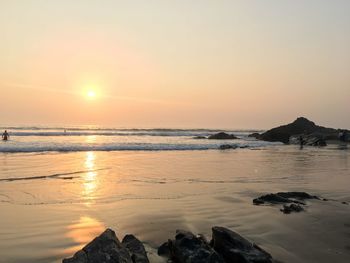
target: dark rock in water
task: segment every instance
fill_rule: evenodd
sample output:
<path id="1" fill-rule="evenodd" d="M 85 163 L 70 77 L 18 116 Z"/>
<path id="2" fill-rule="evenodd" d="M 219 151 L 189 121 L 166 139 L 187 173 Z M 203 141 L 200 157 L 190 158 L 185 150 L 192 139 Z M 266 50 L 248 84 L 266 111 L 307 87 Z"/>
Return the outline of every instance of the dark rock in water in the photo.
<path id="1" fill-rule="evenodd" d="M 279 192 L 276 194 L 285 198 L 290 198 L 303 200 L 310 199 L 321 199 L 317 196 L 311 195 L 305 192 Z"/>
<path id="2" fill-rule="evenodd" d="M 255 138 L 256 139 L 260 139 L 260 136 L 262 136 L 258 133 L 251 133 L 253 134 L 249 134 L 248 137 Z"/>
<path id="3" fill-rule="evenodd" d="M 286 214 L 290 214 L 292 212 L 299 212 L 304 211 L 304 209 L 301 205 L 292 203 L 292 204 L 287 205 L 283 205 L 283 208 L 279 210 L 282 210 L 280 211 Z"/>
<path id="4" fill-rule="evenodd" d="M 212 227 L 212 239 L 211 243 L 214 249 L 224 258 L 225 262 L 229 263 L 271 263 L 272 259 L 271 255 L 253 243 L 247 240 L 238 234 L 226 228 L 220 227 Z"/>
<path id="5" fill-rule="evenodd" d="M 225 145 L 220 145 L 219 149 L 223 150 L 230 149 L 235 149 L 238 147 L 235 145 L 223 144 Z"/>
<path id="6" fill-rule="evenodd" d="M 243 146 L 238 147 L 242 149 L 249 148 L 249 146 L 247 145 L 241 145 Z"/>
<path id="7" fill-rule="evenodd" d="M 263 133 L 262 135 L 258 138 L 262 140 L 275 142 L 276 141 L 282 142 L 288 144 L 291 136 L 302 135 L 316 135 L 320 138 L 326 139 L 331 138 L 337 138 L 340 131 L 336 129 L 323 127 L 317 125 L 313 122 L 303 117 L 299 117 L 292 123 L 274 128 Z"/>
<path id="8" fill-rule="evenodd" d="M 170 258 L 179 263 L 224 263 L 224 261 L 220 255 L 212 248 L 209 245 L 203 237 L 199 237 L 194 235 L 193 233 L 181 230 L 177 230 L 175 240 L 169 240 L 167 245 L 161 245 L 162 251 L 167 250 L 164 248 L 168 247 L 170 252 Z M 161 251 L 158 250 L 158 253 L 162 255 Z"/>
<path id="9" fill-rule="evenodd" d="M 130 234 L 124 237 L 122 241 L 122 244 L 128 249 L 129 253 L 131 256 L 133 263 L 149 263 L 149 262 L 146 251 L 141 241 L 139 241 L 134 235 L 130 235 Z"/>
<path id="10" fill-rule="evenodd" d="M 284 204 L 283 208 L 279 210 L 283 212 L 287 214 L 291 212 L 299 212 L 304 210 L 304 208 L 300 205 L 305 205 L 304 200 L 314 199 L 321 200 L 318 196 L 314 196 L 309 194 L 305 192 L 279 192 L 275 194 L 269 194 L 261 196 L 252 200 L 254 205 L 271 204 Z M 286 204 L 290 204 L 291 205 L 286 205 Z"/>
<path id="11" fill-rule="evenodd" d="M 345 201 L 343 201 L 342 204 L 349 205 L 349 203 Z"/>
<path id="12" fill-rule="evenodd" d="M 253 199 L 253 203 L 256 205 L 265 204 L 265 203 L 274 204 L 289 203 L 292 201 L 287 198 L 281 196 L 277 194 L 266 194 L 268 195 L 264 195 L 257 198 Z"/>
<path id="13" fill-rule="evenodd" d="M 305 204 L 301 201 L 309 199 L 319 199 L 319 197 L 310 195 L 310 194 L 303 192 L 279 192 L 275 194 L 269 194 L 261 196 L 257 198 L 253 199 L 253 203 L 257 205 L 268 203 L 269 204 L 273 204 L 288 203 Z"/>
<path id="14" fill-rule="evenodd" d="M 128 251 L 120 242 L 117 237 L 114 231 L 110 229 L 106 229 L 103 233 L 88 244 L 81 250 L 74 254 L 73 258 L 64 259 L 62 263 L 95 263 L 99 262 L 108 263 L 133 263 Z"/>
<path id="15" fill-rule="evenodd" d="M 196 136 L 194 137 L 192 138 L 194 139 L 208 139 L 204 136 Z"/>
<path id="16" fill-rule="evenodd" d="M 226 140 L 227 139 L 238 139 L 235 135 L 231 134 L 228 134 L 224 132 L 220 132 L 216 134 L 214 134 L 209 136 L 208 139 Z"/>

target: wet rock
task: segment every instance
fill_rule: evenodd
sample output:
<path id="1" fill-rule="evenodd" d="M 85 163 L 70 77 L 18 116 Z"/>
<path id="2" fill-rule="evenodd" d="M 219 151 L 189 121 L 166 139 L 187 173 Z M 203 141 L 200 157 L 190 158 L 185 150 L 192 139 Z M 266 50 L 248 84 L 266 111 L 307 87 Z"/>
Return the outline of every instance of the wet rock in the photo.
<path id="1" fill-rule="evenodd" d="M 224 258 L 225 262 L 229 263 L 271 263 L 272 259 L 271 255 L 259 247 L 255 244 L 247 240 L 235 232 L 223 227 L 212 227 L 212 239 L 211 244 L 216 251 Z"/>
<path id="2" fill-rule="evenodd" d="M 167 256 L 176 263 L 217 263 L 269 263 L 273 262 L 271 255 L 253 243 L 247 240 L 235 232 L 223 227 L 216 227 L 218 226 L 212 228 L 212 239 L 209 244 L 203 236 L 195 236 L 193 233 L 185 231 L 177 231 L 175 240 L 170 240 L 159 247 L 158 254 Z"/>
<path id="3" fill-rule="evenodd" d="M 161 247 L 161 251 L 158 250 L 158 254 L 163 254 L 162 251 L 167 251 L 167 247 L 169 248 L 170 258 L 176 262 L 181 263 L 224 263 L 224 261 L 220 255 L 212 248 L 211 248 L 207 242 L 204 238 L 200 236 L 196 236 L 190 232 L 181 230 L 177 230 L 176 233 L 175 240 L 169 240 L 166 246 L 164 243 Z"/>
<path id="4" fill-rule="evenodd" d="M 127 249 L 129 252 L 129 253 L 131 256 L 133 263 L 149 263 L 149 262 L 146 251 L 141 241 L 140 241 L 133 235 L 129 235 L 131 234 L 127 235 L 123 238 L 122 243 Z"/>
<path id="5" fill-rule="evenodd" d="M 255 139 L 259 139 L 261 135 L 258 133 L 251 133 L 253 134 L 249 134 L 248 137 L 255 138 Z"/>
<path id="6" fill-rule="evenodd" d="M 270 204 L 275 204 L 288 203 L 291 201 L 288 199 L 283 197 L 278 195 L 279 194 L 266 194 L 268 195 L 264 195 L 254 199 L 253 198 L 253 202 L 255 205 L 259 205 L 267 203 Z"/>
<path id="7" fill-rule="evenodd" d="M 349 203 L 345 201 L 343 201 L 342 204 L 349 205 Z"/>
<path id="8" fill-rule="evenodd" d="M 231 134 L 228 134 L 224 132 L 220 132 L 209 136 L 208 139 L 226 140 L 229 139 L 238 139 L 235 135 Z"/>
<path id="9" fill-rule="evenodd" d="M 194 139 L 208 139 L 204 136 L 196 136 L 194 137 L 192 138 Z"/>
<path id="10" fill-rule="evenodd" d="M 62 263 L 95 263 L 99 262 L 108 263 L 133 263 L 128 251 L 120 242 L 117 237 L 114 231 L 110 229 L 106 229 L 103 233 L 88 244 L 81 250 L 74 254 L 73 258 L 64 259 Z"/>
<path id="11" fill-rule="evenodd" d="M 269 194 L 261 196 L 252 200 L 254 205 L 272 204 L 284 204 L 283 208 L 280 209 L 281 212 L 288 214 L 292 212 L 297 212 L 304 211 L 304 208 L 301 206 L 306 204 L 302 201 L 313 199 L 321 200 L 325 200 L 326 199 L 321 199 L 317 196 L 311 195 L 305 192 L 279 192 L 275 194 Z"/>
<path id="12" fill-rule="evenodd" d="M 169 243 L 170 244 L 173 242 L 169 239 L 168 241 L 164 243 L 159 247 L 157 253 L 158 251 L 158 255 L 165 257 L 171 257 L 171 252 Z"/>
<path id="13" fill-rule="evenodd" d="M 261 196 L 252 200 L 255 205 L 268 204 L 278 204 L 293 203 L 300 204 L 304 205 L 305 203 L 301 201 L 303 201 L 309 199 L 319 199 L 319 197 L 310 195 L 310 194 L 303 192 L 279 192 L 275 194 L 273 194 L 273 193 Z"/>
<path id="14" fill-rule="evenodd" d="M 283 208 L 279 210 L 282 210 L 280 211 L 286 214 L 289 214 L 293 212 L 299 212 L 304 211 L 304 209 L 301 205 L 292 203 L 292 204 L 287 205 L 283 205 Z"/>
<path id="15" fill-rule="evenodd" d="M 285 198 L 292 199 L 290 198 L 295 199 L 303 200 L 312 199 L 321 199 L 317 196 L 308 194 L 309 193 L 303 192 L 299 192 L 293 191 L 295 192 L 279 192 L 276 194 Z"/>
<path id="16" fill-rule="evenodd" d="M 236 145 L 222 144 L 224 145 L 221 145 L 220 144 L 219 149 L 223 150 L 230 149 L 235 149 L 238 147 Z"/>

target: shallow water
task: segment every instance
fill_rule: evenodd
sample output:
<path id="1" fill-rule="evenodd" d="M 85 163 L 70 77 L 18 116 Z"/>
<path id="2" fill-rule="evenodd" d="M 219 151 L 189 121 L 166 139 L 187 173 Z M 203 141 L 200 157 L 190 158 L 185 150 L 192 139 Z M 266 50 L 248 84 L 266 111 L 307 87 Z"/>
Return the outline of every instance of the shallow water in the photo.
<path id="1" fill-rule="evenodd" d="M 20 153 L 0 153 L 0 262 L 60 262 L 62 258 L 71 255 L 107 227 L 113 227 L 120 239 L 127 233 L 132 233 L 145 242 L 154 262 L 161 261 L 155 254 L 155 247 L 173 236 L 176 229 L 181 228 L 210 236 L 211 226 L 218 225 L 229 227 L 255 242 L 272 254 L 276 260 L 288 262 L 350 262 L 350 205 L 343 205 L 340 201 L 350 201 L 350 152 L 346 147 L 330 146 L 323 148 L 305 148 L 301 150 L 294 146 L 267 146 L 254 149 L 190 151 L 119 151 L 105 152 L 101 151 Z M 285 215 L 279 212 L 279 207 L 253 206 L 251 200 L 261 194 L 287 190 L 304 191 L 338 201 L 310 201 L 306 212 L 297 214 Z"/>

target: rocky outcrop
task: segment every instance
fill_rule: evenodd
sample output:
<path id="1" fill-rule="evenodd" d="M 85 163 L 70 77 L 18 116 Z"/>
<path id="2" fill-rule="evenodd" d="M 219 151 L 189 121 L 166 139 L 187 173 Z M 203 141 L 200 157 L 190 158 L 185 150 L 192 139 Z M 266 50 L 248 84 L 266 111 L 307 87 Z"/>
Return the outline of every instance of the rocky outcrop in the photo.
<path id="1" fill-rule="evenodd" d="M 75 253 L 73 257 L 65 259 L 61 262 L 66 263 L 95 263 L 99 262 L 108 263 L 147 263 L 149 262 L 142 243 L 133 236 L 131 237 L 126 237 L 126 240 L 121 243 L 117 237 L 114 231 L 110 229 L 106 229 L 103 233 L 88 244 L 81 250 Z"/>
<path id="2" fill-rule="evenodd" d="M 177 231 L 175 238 L 175 240 L 170 240 L 161 246 L 158 250 L 158 254 L 167 257 L 177 263 L 232 263 L 230 262 L 238 263 L 269 263 L 273 261 L 271 255 L 253 243 L 247 240 L 238 234 L 224 227 L 212 227 L 212 239 L 209 244 L 203 236 L 195 236 L 193 233 L 185 231 Z"/>
<path id="3" fill-rule="evenodd" d="M 337 139 L 339 134 L 341 130 L 319 126 L 313 122 L 303 117 L 299 117 L 292 123 L 274 128 L 267 131 L 261 134 L 258 138 L 265 141 L 289 143 L 291 136 L 308 136 L 320 139 L 326 140 L 333 139 Z"/>
<path id="4" fill-rule="evenodd" d="M 218 132 L 220 133 L 213 134 L 208 137 L 208 139 L 224 140 L 233 139 L 238 139 L 235 135 L 231 134 L 228 134 L 224 132 Z"/>
<path id="5" fill-rule="evenodd" d="M 284 206 L 279 210 L 284 213 L 288 214 L 292 212 L 297 212 L 304 211 L 305 200 L 309 200 L 313 199 L 322 200 L 317 196 L 311 195 L 305 192 L 277 192 L 279 193 L 273 194 L 273 193 L 261 196 L 257 198 L 253 199 L 253 204 L 256 205 L 260 205 L 269 204 L 267 205 L 283 204 Z"/>
<path id="6" fill-rule="evenodd" d="M 255 244 L 247 240 L 235 232 L 223 227 L 212 227 L 212 239 L 211 243 L 214 249 L 224 258 L 225 262 L 246 263 L 271 263 L 272 259 L 271 255 L 259 247 Z"/>

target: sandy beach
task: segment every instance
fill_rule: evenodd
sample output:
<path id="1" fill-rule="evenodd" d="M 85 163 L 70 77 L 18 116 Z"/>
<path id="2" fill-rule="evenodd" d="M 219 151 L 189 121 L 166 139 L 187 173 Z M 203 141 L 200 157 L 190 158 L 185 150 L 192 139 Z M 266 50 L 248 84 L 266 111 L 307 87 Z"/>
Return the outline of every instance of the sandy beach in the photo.
<path id="1" fill-rule="evenodd" d="M 296 146 L 281 145 L 254 149 L 191 151 L 150 151 L 53 153 L 1 154 L 1 188 L 0 246 L 1 262 L 60 262 L 63 258 L 71 255 L 108 227 L 115 229 L 119 237 L 131 232 L 145 242 L 151 262 L 161 262 L 165 260 L 156 255 L 156 249 L 160 244 L 173 236 L 176 229 L 184 229 L 209 236 L 211 227 L 215 225 L 225 226 L 239 232 L 265 249 L 279 262 L 347 262 L 349 258 L 350 206 L 340 202 L 350 200 L 348 188 L 348 174 L 350 162 L 348 150 L 339 150 L 337 146 L 329 146 L 325 148 L 305 148 L 301 150 Z M 326 202 L 317 200 L 308 201 L 306 212 L 287 215 L 280 212 L 278 206 L 253 206 L 252 199 L 264 193 L 299 190 L 315 194 L 331 200 Z M 7 178 L 41 176 L 50 174 L 59 176 L 26 180 L 2 180 Z"/>

